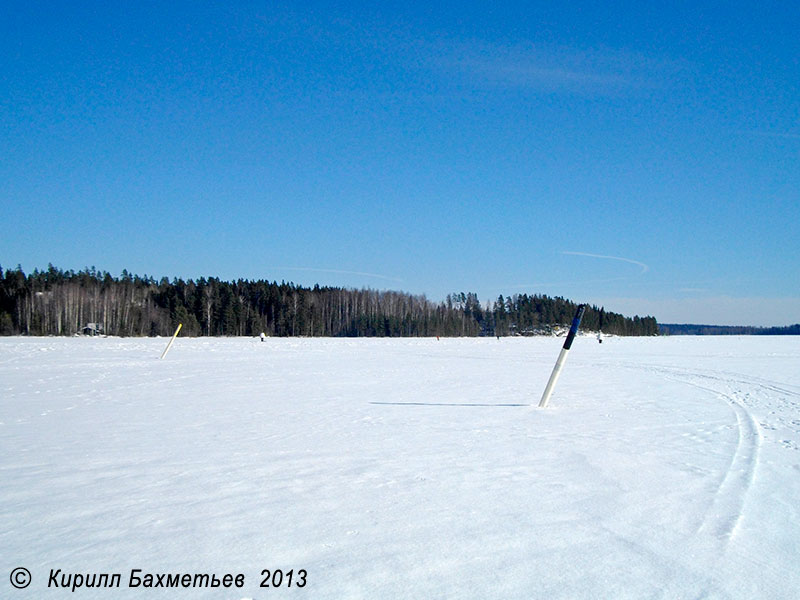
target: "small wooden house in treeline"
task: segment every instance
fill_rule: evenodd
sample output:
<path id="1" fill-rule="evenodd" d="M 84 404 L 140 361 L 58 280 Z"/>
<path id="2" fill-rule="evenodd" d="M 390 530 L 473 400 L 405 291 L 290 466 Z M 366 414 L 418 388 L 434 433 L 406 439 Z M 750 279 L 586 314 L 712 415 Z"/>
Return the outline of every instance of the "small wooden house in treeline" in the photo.
<path id="1" fill-rule="evenodd" d="M 81 330 L 82 335 L 90 336 L 103 335 L 103 325 L 99 323 L 87 323 Z"/>

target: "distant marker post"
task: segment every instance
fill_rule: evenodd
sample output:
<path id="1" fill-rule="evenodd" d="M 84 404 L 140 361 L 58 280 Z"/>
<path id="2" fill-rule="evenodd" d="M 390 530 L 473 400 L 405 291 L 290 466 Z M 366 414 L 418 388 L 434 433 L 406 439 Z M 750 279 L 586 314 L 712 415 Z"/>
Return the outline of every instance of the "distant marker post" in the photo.
<path id="1" fill-rule="evenodd" d="M 573 341 L 576 335 L 586 307 L 586 304 L 580 304 L 574 317 L 568 334 L 557 360 L 539 404 L 539 408 L 546 408 L 553 390 L 558 379 Z"/>
<path id="2" fill-rule="evenodd" d="M 175 332 L 160 357 L 160 359 L 164 359 L 171 347 L 179 333 L 182 327 L 182 323 L 179 323 L 178 327 L 177 327 Z"/>

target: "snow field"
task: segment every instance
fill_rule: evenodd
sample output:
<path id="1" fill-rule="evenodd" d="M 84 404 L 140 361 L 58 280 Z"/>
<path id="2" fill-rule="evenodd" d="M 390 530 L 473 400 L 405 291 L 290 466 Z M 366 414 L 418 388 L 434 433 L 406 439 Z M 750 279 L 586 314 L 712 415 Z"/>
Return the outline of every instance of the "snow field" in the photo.
<path id="1" fill-rule="evenodd" d="M 791 337 L 607 338 L 602 345 L 585 335 L 576 340 L 547 410 L 535 408 L 563 341 L 554 338 L 454 339 L 178 339 L 165 360 L 157 360 L 168 339 L 0 338 L 0 595 L 16 598 L 56 598 L 67 592 L 47 587 L 48 571 L 127 574 L 135 567 L 151 573 L 245 573 L 247 585 L 240 590 L 78 590 L 76 598 L 134 598 L 796 598 L 800 583 L 800 339 Z M 305 588 L 259 589 L 261 569 L 307 570 Z M 26 590 L 12 590 L 6 574 L 19 565 L 33 572 L 33 584 Z"/>

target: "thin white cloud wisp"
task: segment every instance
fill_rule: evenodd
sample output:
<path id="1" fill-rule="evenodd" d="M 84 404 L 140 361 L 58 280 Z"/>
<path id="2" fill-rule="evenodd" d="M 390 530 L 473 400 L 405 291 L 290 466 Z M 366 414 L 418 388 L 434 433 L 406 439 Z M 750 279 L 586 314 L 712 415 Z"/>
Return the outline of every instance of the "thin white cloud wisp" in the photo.
<path id="1" fill-rule="evenodd" d="M 643 274 L 649 271 L 649 266 L 645 263 L 628 258 L 622 257 L 595 254 L 591 253 L 568 251 L 562 251 L 562 254 L 567 255 L 579 256 L 603 259 L 614 260 L 628 263 L 636 265 L 641 268 L 640 274 Z"/>

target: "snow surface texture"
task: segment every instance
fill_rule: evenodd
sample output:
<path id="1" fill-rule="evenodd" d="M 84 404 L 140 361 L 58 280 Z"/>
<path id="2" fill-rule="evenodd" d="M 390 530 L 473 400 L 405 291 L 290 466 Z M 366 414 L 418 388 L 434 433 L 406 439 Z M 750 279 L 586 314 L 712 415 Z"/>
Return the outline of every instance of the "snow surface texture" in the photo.
<path id="1" fill-rule="evenodd" d="M 800 338 L 732 337 L 608 338 L 601 344 L 587 335 L 576 340 L 547 410 L 536 407 L 562 344 L 558 338 L 421 339 L 178 339 L 165 361 L 158 360 L 167 339 L 0 338 L 0 598 L 61 598 L 70 591 L 46 588 L 50 568 L 67 573 L 122 573 L 121 589 L 78 590 L 74 598 L 570 598 L 799 598 L 800 582 Z M 127 589 L 127 576 L 134 567 L 150 573 L 244 573 L 244 589 Z M 307 570 L 305 588 L 259 589 L 261 569 Z M 32 571 L 33 582 L 27 590 L 12 590 L 8 573 L 21 565 Z"/>

